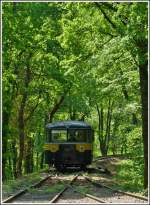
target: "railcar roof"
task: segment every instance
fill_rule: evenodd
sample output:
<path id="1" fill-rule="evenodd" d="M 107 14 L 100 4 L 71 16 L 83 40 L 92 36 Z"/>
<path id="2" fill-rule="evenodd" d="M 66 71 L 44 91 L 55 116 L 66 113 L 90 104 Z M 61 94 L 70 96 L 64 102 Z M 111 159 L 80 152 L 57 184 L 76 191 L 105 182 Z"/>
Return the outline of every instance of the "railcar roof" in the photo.
<path id="1" fill-rule="evenodd" d="M 61 129 L 76 128 L 82 128 L 91 129 L 92 127 L 90 125 L 83 121 L 59 121 L 61 122 L 50 123 L 46 125 L 46 128 L 49 129 L 55 129 L 53 128 L 57 129 Z"/>

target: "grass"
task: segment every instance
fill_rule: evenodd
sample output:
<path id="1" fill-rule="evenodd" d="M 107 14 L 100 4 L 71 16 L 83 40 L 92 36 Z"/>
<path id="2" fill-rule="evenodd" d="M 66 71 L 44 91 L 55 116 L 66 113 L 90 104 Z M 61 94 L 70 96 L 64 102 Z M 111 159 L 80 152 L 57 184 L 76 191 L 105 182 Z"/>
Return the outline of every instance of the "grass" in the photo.
<path id="1" fill-rule="evenodd" d="M 51 186 L 48 186 L 46 189 L 44 186 L 44 189 L 40 190 L 40 194 L 44 193 L 42 194 L 56 193 L 60 192 L 64 187 L 64 185 L 62 184 L 55 184 Z M 33 193 L 37 193 L 37 189 L 36 188 L 32 188 L 28 190 L 29 192 L 35 194 Z"/>
<path id="2" fill-rule="evenodd" d="M 3 192 L 3 197 L 8 197 L 10 194 L 15 193 L 20 190 L 23 189 L 28 188 L 28 191 L 31 193 L 33 193 L 37 192 L 37 189 L 35 188 L 29 188 L 32 185 L 37 182 L 41 179 L 43 178 L 41 174 L 40 176 L 41 171 L 41 169 L 39 172 L 35 172 L 31 174 L 25 175 L 19 178 L 18 179 L 5 181 L 5 182 L 2 187 Z M 46 187 L 43 188 L 45 189 L 38 189 L 40 192 L 40 194 L 56 193 L 63 189 L 64 187 L 64 185 L 62 184 L 54 184 L 54 185 Z"/>
<path id="3" fill-rule="evenodd" d="M 22 176 L 23 177 L 17 178 L 19 179 L 5 181 L 2 186 L 2 191 L 3 195 L 10 195 L 10 194 L 15 192 L 21 189 L 27 188 L 28 187 L 34 183 L 35 183 L 41 179 L 42 179 L 42 175 L 41 177 L 39 172 L 34 172 L 34 173 Z"/>
<path id="4" fill-rule="evenodd" d="M 117 174 L 113 177 L 116 182 L 118 182 L 119 185 L 117 187 L 115 184 L 115 188 L 118 189 L 125 191 L 128 191 L 138 193 L 142 195 L 147 196 L 147 190 L 144 190 L 143 185 L 143 170 L 144 170 L 143 166 L 143 162 L 136 162 L 135 160 L 131 160 L 131 159 L 129 160 L 124 160 L 120 161 L 120 162 L 117 166 Z"/>
<path id="5" fill-rule="evenodd" d="M 82 186 L 79 185 L 79 186 L 74 187 L 80 192 L 83 193 L 87 194 L 85 193 L 88 193 L 89 189 L 89 186 L 84 186 L 86 185 Z"/>

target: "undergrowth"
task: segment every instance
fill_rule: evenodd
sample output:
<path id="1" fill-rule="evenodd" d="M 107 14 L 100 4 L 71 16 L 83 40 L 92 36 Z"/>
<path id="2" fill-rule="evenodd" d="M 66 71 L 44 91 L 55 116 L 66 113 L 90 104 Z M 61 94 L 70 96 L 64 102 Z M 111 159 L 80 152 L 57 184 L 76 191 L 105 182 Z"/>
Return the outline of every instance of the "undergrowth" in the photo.
<path id="1" fill-rule="evenodd" d="M 114 177 L 115 181 L 117 181 L 119 185 L 118 184 L 117 188 L 125 191 L 135 192 L 139 192 L 137 193 L 147 196 L 147 190 L 144 190 L 143 186 L 144 180 L 143 182 L 144 163 L 143 159 L 135 160 L 137 159 L 130 159 L 128 160 L 124 160 L 120 162 L 117 166 L 117 173 Z"/>
<path id="2" fill-rule="evenodd" d="M 40 190 L 40 194 L 44 193 L 45 194 L 53 193 L 57 193 L 61 191 L 64 187 L 64 185 L 62 184 L 54 184 L 53 186 L 49 186 L 45 188 Z M 30 191 L 28 192 L 35 194 L 33 193 L 37 193 L 37 188 L 32 188 L 27 190 Z"/>
<path id="3" fill-rule="evenodd" d="M 12 193 L 17 191 L 18 190 L 26 188 L 35 183 L 41 179 L 42 179 L 42 177 L 39 172 L 34 172 L 34 173 L 22 176 L 22 177 L 16 179 L 10 180 L 5 181 L 2 186 L 2 191 L 3 195 L 10 195 Z"/>

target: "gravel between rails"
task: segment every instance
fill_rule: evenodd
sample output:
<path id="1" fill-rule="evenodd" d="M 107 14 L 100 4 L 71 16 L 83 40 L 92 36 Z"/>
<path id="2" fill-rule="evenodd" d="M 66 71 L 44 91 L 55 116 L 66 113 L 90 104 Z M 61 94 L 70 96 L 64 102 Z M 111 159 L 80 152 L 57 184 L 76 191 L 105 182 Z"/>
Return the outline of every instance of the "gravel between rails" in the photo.
<path id="1" fill-rule="evenodd" d="M 83 203 L 88 203 L 90 204 L 97 203 L 95 204 L 99 203 L 95 200 L 85 196 L 82 194 L 81 194 L 70 188 L 69 190 L 68 188 L 58 200 L 57 203 L 66 203 L 64 204 L 69 203 L 71 203 L 76 204 L 74 203 L 78 204 Z"/>
<path id="2" fill-rule="evenodd" d="M 50 203 L 53 198 L 62 190 L 63 190 L 66 184 L 69 184 L 71 182 L 72 178 L 72 176 L 62 176 L 62 174 L 58 175 L 52 176 L 42 184 L 42 186 L 38 187 L 39 188 L 29 190 L 29 191 L 21 196 L 17 199 L 12 201 L 12 203 L 17 203 L 15 204 L 24 203 Z M 63 183 L 60 182 L 63 181 L 65 184 L 64 186 Z M 74 175 L 73 179 L 75 177 Z"/>
<path id="3" fill-rule="evenodd" d="M 141 203 L 139 204 L 144 203 L 148 203 L 148 202 L 143 200 L 132 197 L 121 193 L 114 192 L 103 187 L 99 188 L 92 186 L 94 187 L 90 187 L 89 192 L 90 193 L 97 197 L 99 197 L 105 201 L 109 202 L 110 203 Z"/>
<path id="4" fill-rule="evenodd" d="M 86 193 L 82 191 L 75 188 L 74 185 L 80 176 L 79 174 L 75 176 L 66 187 L 66 184 L 65 187 L 57 194 L 56 195 L 51 201 L 51 203 L 78 203 L 76 204 L 81 203 L 88 203 L 92 204 L 95 203 L 93 204 L 97 203 L 96 204 L 100 202 L 101 203 L 105 203 L 105 202 L 96 197 L 95 197 L 92 195 Z M 63 182 L 62 182 L 63 184 L 65 183 Z"/>
<path id="5" fill-rule="evenodd" d="M 43 183 L 44 185 L 44 182 L 48 180 L 50 177 L 50 175 L 47 176 L 34 184 L 30 186 L 29 187 L 29 188 L 26 188 L 21 190 L 15 194 L 9 197 L 2 202 L 5 203 L 9 203 L 13 201 L 24 194 L 25 194 L 29 191 L 27 190 L 35 188 L 42 186 Z"/>
<path id="6" fill-rule="evenodd" d="M 13 189 L 12 187 L 11 190 L 8 191 L 7 189 L 3 187 L 4 186 L 6 185 L 2 185 L 2 197 L 2 201 L 4 201 L 16 194 L 20 192 L 20 190 L 24 190 L 31 186 L 33 185 L 31 184 L 36 184 L 36 183 L 40 181 L 38 180 L 42 180 L 48 176 L 49 174 L 45 172 L 41 173 L 39 173 L 39 179 L 36 178 L 35 180 L 33 175 L 33 179 L 31 180 L 32 179 L 28 180 L 30 179 L 26 176 L 19 179 L 17 181 L 16 186 L 15 184 L 16 180 L 14 183 L 14 185 L 12 181 L 11 183 L 13 184 Z"/>
<path id="7" fill-rule="evenodd" d="M 50 179 L 48 180 L 41 186 L 35 189 L 32 189 L 30 190 L 26 193 L 18 198 L 19 199 L 13 200 L 12 204 L 13 203 L 17 203 L 15 204 L 22 203 L 49 203 L 51 198 L 52 198 L 56 195 L 57 191 L 58 190 L 51 192 L 51 187 L 55 186 L 58 182 L 58 180 L 54 179 L 55 180 Z M 61 186 L 60 188 L 62 188 Z"/>
<path id="8" fill-rule="evenodd" d="M 131 194 L 131 195 L 127 193 L 123 192 L 120 192 L 116 190 L 111 189 L 111 188 L 106 186 L 105 188 L 105 184 L 103 187 L 103 184 L 99 184 L 99 186 L 96 185 L 96 186 L 89 181 L 87 181 L 91 184 L 88 185 L 89 189 L 89 193 L 93 194 L 94 196 L 99 197 L 105 201 L 107 201 L 109 203 L 138 203 L 142 204 L 140 203 L 148 204 L 148 201 L 144 200 L 144 196 L 142 200 L 142 196 L 141 199 L 136 197 L 135 196 Z"/>

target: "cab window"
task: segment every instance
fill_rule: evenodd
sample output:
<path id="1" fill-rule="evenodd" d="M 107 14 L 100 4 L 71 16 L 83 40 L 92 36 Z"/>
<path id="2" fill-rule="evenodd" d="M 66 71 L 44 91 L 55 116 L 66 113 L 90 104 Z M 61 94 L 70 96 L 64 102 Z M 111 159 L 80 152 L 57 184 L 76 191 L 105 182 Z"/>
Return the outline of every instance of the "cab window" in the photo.
<path id="1" fill-rule="evenodd" d="M 68 141 L 75 142 L 88 142 L 89 140 L 89 134 L 88 130 L 81 130 L 83 129 L 79 130 L 70 129 L 68 135 Z"/>
<path id="2" fill-rule="evenodd" d="M 51 141 L 54 142 L 66 142 L 67 140 L 67 131 L 65 130 L 52 130 L 51 133 Z"/>

